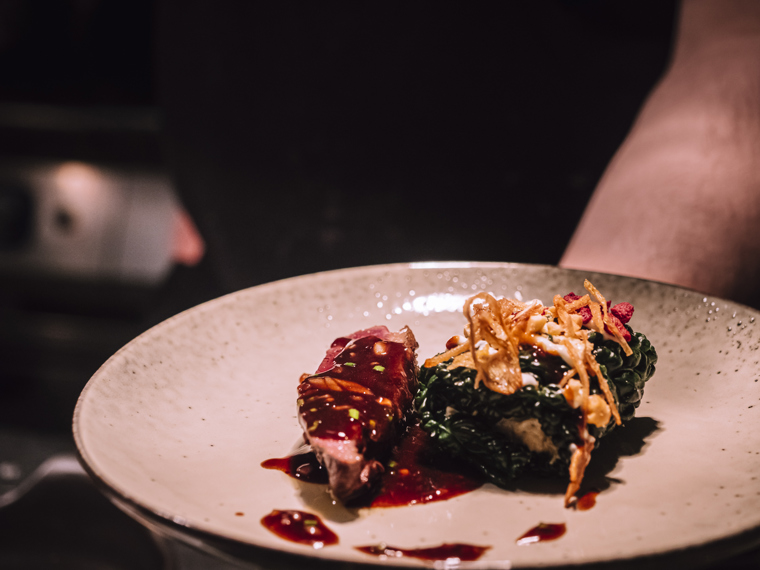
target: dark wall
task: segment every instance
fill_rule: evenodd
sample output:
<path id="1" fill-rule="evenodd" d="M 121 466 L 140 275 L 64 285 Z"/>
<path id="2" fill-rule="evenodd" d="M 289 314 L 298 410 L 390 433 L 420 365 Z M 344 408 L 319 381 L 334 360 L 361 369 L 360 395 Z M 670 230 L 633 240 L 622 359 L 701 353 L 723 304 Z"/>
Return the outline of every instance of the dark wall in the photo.
<path id="1" fill-rule="evenodd" d="M 20 102 L 53 105 L 149 105 L 155 103 L 152 64 L 154 51 L 152 40 L 154 17 L 154 0 L 84 0 L 4 0 L 0 5 L 0 102 Z"/>
<path id="2" fill-rule="evenodd" d="M 227 290 L 306 272 L 360 264 L 433 259 L 468 259 L 556 263 L 602 171 L 628 129 L 641 102 L 666 66 L 673 22 L 673 2 L 630 2 L 554 1 L 485 3 L 266 3 L 161 1 L 157 22 L 159 100 L 165 110 L 170 162 L 181 192 L 197 218 Z"/>

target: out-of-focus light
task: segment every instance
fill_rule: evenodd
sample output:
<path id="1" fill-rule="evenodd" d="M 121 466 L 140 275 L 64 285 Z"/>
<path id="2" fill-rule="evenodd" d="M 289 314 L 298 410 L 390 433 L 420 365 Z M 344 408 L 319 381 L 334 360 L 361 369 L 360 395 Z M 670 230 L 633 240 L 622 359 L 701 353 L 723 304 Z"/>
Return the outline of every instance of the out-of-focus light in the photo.
<path id="1" fill-rule="evenodd" d="M 65 162 L 58 167 L 55 172 L 54 177 L 55 182 L 65 198 L 69 199 L 79 204 L 83 204 L 90 203 L 97 200 L 101 196 L 105 182 L 104 176 L 97 168 L 80 162 Z"/>
<path id="2" fill-rule="evenodd" d="M 205 243 L 198 231 L 192 219 L 186 211 L 180 208 L 175 213 L 174 217 L 172 243 L 172 258 L 175 262 L 190 266 L 193 266 L 200 262 L 204 255 L 205 251 Z"/>
<path id="3" fill-rule="evenodd" d="M 434 313 L 445 312 L 457 312 L 461 311 L 467 297 L 457 294 L 443 293 L 417 297 L 411 301 L 405 301 L 402 307 L 404 310 L 427 315 L 432 312 Z"/>

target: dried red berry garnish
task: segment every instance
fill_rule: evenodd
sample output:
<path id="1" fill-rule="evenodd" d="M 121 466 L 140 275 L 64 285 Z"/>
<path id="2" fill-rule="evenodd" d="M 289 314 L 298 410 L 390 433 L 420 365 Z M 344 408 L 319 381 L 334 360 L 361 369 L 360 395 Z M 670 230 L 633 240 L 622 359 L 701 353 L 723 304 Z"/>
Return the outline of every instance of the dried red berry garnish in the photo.
<path id="1" fill-rule="evenodd" d="M 634 308 L 631 304 L 626 302 L 622 302 L 617 304 L 611 308 L 610 313 L 616 317 L 624 324 L 629 322 L 634 312 Z"/>
<path id="2" fill-rule="evenodd" d="M 630 303 L 625 302 L 619 303 L 612 307 L 610 301 L 607 301 L 607 308 L 610 319 L 619 330 L 623 338 L 628 342 L 631 340 L 631 336 L 624 324 L 630 320 L 633 314 L 634 308 Z M 582 317 L 584 325 L 592 320 L 592 313 L 589 307 L 582 307 L 575 312 Z M 563 297 L 566 302 L 571 303 L 581 298 L 581 297 L 572 292 Z M 609 327 L 605 324 L 605 328 L 609 334 L 613 334 Z"/>
<path id="3" fill-rule="evenodd" d="M 584 324 L 590 322 L 592 319 L 592 315 L 591 311 L 589 307 L 582 307 L 575 312 L 581 316 Z M 563 297 L 566 302 L 571 303 L 581 298 L 581 297 L 571 292 Z"/>
<path id="4" fill-rule="evenodd" d="M 577 312 L 577 314 L 581 315 L 583 319 L 583 324 L 590 322 L 592 319 L 592 313 L 590 308 L 588 307 L 581 307 Z"/>

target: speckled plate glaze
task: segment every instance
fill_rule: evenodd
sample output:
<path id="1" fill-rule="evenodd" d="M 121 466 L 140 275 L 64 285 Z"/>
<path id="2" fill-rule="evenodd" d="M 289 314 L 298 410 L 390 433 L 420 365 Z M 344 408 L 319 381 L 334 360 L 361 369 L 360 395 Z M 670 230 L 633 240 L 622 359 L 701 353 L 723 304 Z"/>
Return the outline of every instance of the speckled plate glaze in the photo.
<path id="1" fill-rule="evenodd" d="M 667 285 L 602 274 L 589 274 L 543 266 L 484 263 L 418 263 L 350 269 L 300 277 L 240 291 L 181 313 L 141 335 L 109 359 L 87 384 L 76 407 L 73 432 L 84 466 L 117 505 L 154 528 L 220 554 L 230 555 L 257 567 L 338 567 L 343 563 L 431 566 L 410 558 L 381 561 L 353 547 L 383 542 L 406 549 L 458 542 L 491 546 L 479 563 L 460 565 L 473 568 L 546 567 L 595 563 L 636 566 L 643 561 L 665 567 L 677 562 L 716 560 L 760 543 L 760 315 L 747 307 Z M 296 386 L 301 373 L 314 371 L 333 338 L 372 325 L 411 326 L 419 340 L 421 360 L 436 353 L 465 323 L 460 311 L 465 297 L 482 290 L 524 299 L 540 298 L 549 304 L 554 294 L 581 290 L 586 276 L 611 300 L 632 302 L 637 310 L 631 325 L 646 334 L 659 351 L 659 362 L 636 418 L 594 454 L 588 476 L 602 490 L 593 509 L 579 512 L 562 508 L 563 485 L 518 485 L 510 492 L 490 486 L 445 502 L 399 508 L 349 511 L 331 504 L 324 487 L 298 482 L 280 472 L 261 468 L 262 460 L 288 455 L 301 438 L 295 414 Z M 339 536 L 341 543 L 318 550 L 282 540 L 264 528 L 259 520 L 273 509 L 299 509 L 318 513 Z M 567 533 L 556 541 L 517 546 L 516 539 L 539 522 L 567 524 Z"/>

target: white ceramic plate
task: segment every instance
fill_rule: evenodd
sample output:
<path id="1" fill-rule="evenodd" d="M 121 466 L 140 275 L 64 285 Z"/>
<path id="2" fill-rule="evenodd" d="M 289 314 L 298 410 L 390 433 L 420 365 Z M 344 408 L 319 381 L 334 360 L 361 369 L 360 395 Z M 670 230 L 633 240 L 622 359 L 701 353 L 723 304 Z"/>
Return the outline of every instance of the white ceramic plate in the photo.
<path id="1" fill-rule="evenodd" d="M 359 268 L 305 276 L 256 287 L 211 301 L 174 317 L 141 335 L 109 359 L 85 386 L 74 415 L 74 436 L 85 467 L 117 504 L 145 522 L 199 546 L 245 558 L 262 565 L 303 564 L 313 567 L 322 561 L 415 566 L 430 565 L 410 558 L 381 561 L 352 548 L 382 542 L 407 549 L 456 542 L 492 546 L 475 567 L 513 568 L 642 560 L 665 565 L 695 557 L 705 562 L 760 543 L 760 314 L 746 307 L 666 285 L 608 275 L 583 273 L 542 266 L 483 263 L 424 263 Z M 448 501 L 418 506 L 351 512 L 331 506 L 323 487 L 300 483 L 280 472 L 261 468 L 263 460 L 288 455 L 301 436 L 294 409 L 298 379 L 303 372 L 313 372 L 333 338 L 378 323 L 396 329 L 408 324 L 417 335 L 421 360 L 436 353 L 465 324 L 460 311 L 464 298 L 480 290 L 526 299 L 538 298 L 550 303 L 554 294 L 583 290 L 583 278 L 588 276 L 609 300 L 631 302 L 637 308 L 631 326 L 647 335 L 658 351 L 659 362 L 635 421 L 617 435 L 620 452 L 592 457 L 591 472 L 605 487 L 591 511 L 564 510 L 561 485 L 548 493 L 535 489 L 506 491 L 490 486 Z M 279 539 L 258 522 L 272 509 L 300 509 L 318 513 L 340 537 L 340 544 L 318 550 Z M 517 546 L 516 539 L 539 522 L 567 524 L 567 533 L 557 541 Z"/>

